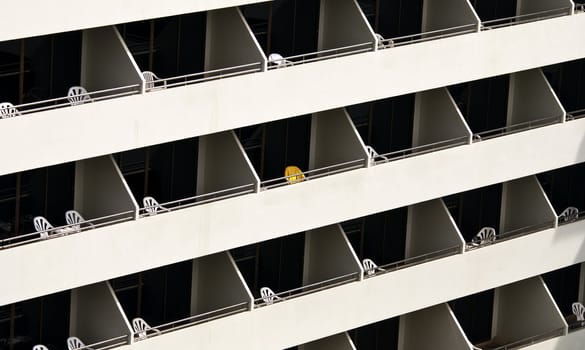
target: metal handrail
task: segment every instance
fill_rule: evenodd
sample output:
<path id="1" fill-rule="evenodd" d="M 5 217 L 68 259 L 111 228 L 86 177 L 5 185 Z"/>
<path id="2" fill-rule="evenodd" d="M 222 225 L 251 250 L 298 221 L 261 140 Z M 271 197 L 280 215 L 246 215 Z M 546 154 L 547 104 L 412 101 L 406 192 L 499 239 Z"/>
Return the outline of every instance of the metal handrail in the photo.
<path id="1" fill-rule="evenodd" d="M 436 251 L 419 255 L 383 265 L 378 266 L 373 273 L 365 274 L 364 278 L 369 278 L 406 268 L 432 261 L 434 261 L 442 258 L 459 254 L 462 252 L 462 246 L 460 245 L 450 247 L 446 248 Z"/>
<path id="2" fill-rule="evenodd" d="M 478 25 L 474 23 L 430 31 L 385 39 L 381 41 L 382 46 L 378 49 L 392 48 L 393 47 L 422 42 L 444 38 L 476 32 L 477 32 Z"/>
<path id="3" fill-rule="evenodd" d="M 118 347 L 124 345 L 130 344 L 128 335 L 122 335 L 117 337 L 87 345 L 76 349 L 77 350 L 106 350 Z"/>
<path id="4" fill-rule="evenodd" d="M 6 249 L 31 243 L 48 239 L 60 237 L 110 225 L 135 219 L 135 211 L 127 211 L 118 213 L 91 219 L 75 224 L 59 226 L 46 230 L 33 232 L 0 240 L 0 249 Z M 48 238 L 41 238 L 42 234 L 46 233 Z"/>
<path id="5" fill-rule="evenodd" d="M 495 19 L 481 22 L 482 26 L 482 30 L 486 30 L 510 26 L 513 25 L 526 23 L 541 20 L 553 18 L 571 14 L 571 7 L 564 7 L 560 8 L 547 10 L 535 12 L 532 13 L 502 18 Z"/>
<path id="6" fill-rule="evenodd" d="M 470 139 L 469 135 L 455 138 L 417 146 L 406 149 L 391 152 L 378 155 L 373 158 L 373 163 L 374 165 L 386 163 L 396 160 L 408 158 L 414 156 L 441 150 L 458 146 L 468 144 Z"/>
<path id="7" fill-rule="evenodd" d="M 562 123 L 564 117 L 560 116 L 555 116 L 553 117 L 543 118 L 515 124 L 495 129 L 480 132 L 473 134 L 473 142 L 477 142 L 501 136 L 508 135 L 515 133 L 537 128 Z"/>
<path id="8" fill-rule="evenodd" d="M 561 215 L 557 215 L 558 223 L 559 226 L 561 226 L 575 222 L 584 220 L 585 218 L 585 211 L 580 211 L 577 213 L 577 217 L 570 219 L 562 221 L 561 220 Z"/>
<path id="9" fill-rule="evenodd" d="M 366 52 L 373 51 L 375 43 L 373 42 L 366 42 L 368 43 L 363 43 L 340 47 L 331 49 L 327 49 L 298 55 L 289 56 L 268 61 L 268 69 L 275 69 L 279 68 L 318 61 Z M 283 61 L 286 63 L 279 65 L 275 63 Z"/>
<path id="10" fill-rule="evenodd" d="M 366 167 L 366 159 L 363 158 L 355 160 L 341 163 L 302 172 L 304 178 L 301 180 L 296 178 L 302 174 L 297 173 L 277 178 L 261 181 L 260 185 L 263 190 L 265 190 L 284 186 L 290 183 L 295 183 L 305 181 L 339 173 Z"/>
<path id="11" fill-rule="evenodd" d="M 155 87 L 146 89 L 147 92 L 157 90 L 161 87 L 169 88 L 170 87 L 183 86 L 207 81 L 214 80 L 263 71 L 263 62 L 256 62 L 247 64 L 229 67 L 211 70 L 201 72 L 166 78 L 154 79 L 151 83 Z"/>
<path id="12" fill-rule="evenodd" d="M 241 303 L 225 307 L 218 309 L 193 316 L 162 324 L 151 328 L 155 332 L 151 333 L 146 332 L 144 337 L 149 338 L 188 327 L 218 319 L 249 310 L 250 303 L 247 301 Z M 144 331 L 132 332 L 132 336 L 136 342 L 143 339 L 138 335 L 145 332 Z"/>
<path id="13" fill-rule="evenodd" d="M 565 328 L 563 327 L 554 330 L 537 335 L 521 339 L 507 344 L 494 348 L 488 348 L 491 350 L 507 350 L 516 349 L 528 346 L 533 344 L 538 343 L 554 338 L 565 335 Z"/>
<path id="14" fill-rule="evenodd" d="M 578 109 L 580 110 L 575 110 L 567 113 L 566 119 L 567 121 L 579 119 L 585 117 L 585 109 Z M 584 3 L 583 5 L 585 5 Z"/>
<path id="15" fill-rule="evenodd" d="M 268 303 L 261 297 L 254 300 L 254 308 L 264 307 L 265 306 L 313 293 L 360 280 L 361 272 L 353 272 L 348 274 L 347 274 L 311 284 L 285 291 L 277 293 L 271 296 L 273 301 Z"/>
<path id="16" fill-rule="evenodd" d="M 486 242 L 479 244 L 467 243 L 465 249 L 467 251 L 473 250 L 499 243 L 509 240 L 513 238 L 517 238 L 523 236 L 546 229 L 554 228 L 556 224 L 556 220 L 554 220 L 541 223 L 537 224 L 529 225 L 519 228 L 507 231 L 500 234 L 497 234 L 495 240 L 491 242 Z"/>
<path id="17" fill-rule="evenodd" d="M 147 206 L 139 208 L 139 214 L 141 217 L 153 215 L 149 211 L 149 209 L 158 209 L 158 212 L 170 212 L 176 210 L 203 204 L 211 202 L 230 198 L 255 192 L 256 186 L 253 182 L 249 184 L 243 185 L 217 191 L 202 194 L 181 199 L 165 202 L 158 205 Z"/>
<path id="18" fill-rule="evenodd" d="M 94 91 L 82 94 L 76 95 L 76 98 L 83 97 L 87 97 L 90 99 L 78 104 L 84 104 L 109 99 L 126 96 L 138 94 L 141 92 L 141 84 L 135 84 L 126 86 Z M 73 106 L 69 99 L 71 97 L 65 96 L 45 100 L 21 104 L 13 106 L 18 110 L 17 115 L 23 115 L 43 111 Z"/>
<path id="19" fill-rule="evenodd" d="M 575 321 L 568 324 L 568 330 L 572 332 L 575 331 L 585 328 L 585 321 Z"/>

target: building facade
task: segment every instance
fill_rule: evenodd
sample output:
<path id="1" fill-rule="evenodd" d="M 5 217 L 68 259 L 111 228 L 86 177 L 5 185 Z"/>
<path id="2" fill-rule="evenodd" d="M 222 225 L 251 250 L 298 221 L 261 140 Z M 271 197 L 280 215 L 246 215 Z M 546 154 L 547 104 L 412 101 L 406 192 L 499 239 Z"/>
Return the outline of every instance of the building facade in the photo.
<path id="1" fill-rule="evenodd" d="M 585 348 L 585 234 L 585 43 L 585 0 L 223 0 L 146 2 L 142 0 L 83 2 L 56 0 L 45 4 L 13 3 L 0 16 L 0 147 L 3 155 L 0 164 L 0 340 L 1 350 L 90 349 L 289 349 L 310 350 L 528 349 L 581 350 Z"/>

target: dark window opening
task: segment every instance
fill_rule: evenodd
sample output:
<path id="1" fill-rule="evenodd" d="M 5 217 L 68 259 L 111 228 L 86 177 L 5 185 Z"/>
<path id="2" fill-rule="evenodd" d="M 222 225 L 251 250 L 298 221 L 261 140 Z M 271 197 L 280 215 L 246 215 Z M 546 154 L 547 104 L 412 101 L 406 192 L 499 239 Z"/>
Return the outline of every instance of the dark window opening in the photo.
<path id="1" fill-rule="evenodd" d="M 451 308 L 466 335 L 472 344 L 476 344 L 489 341 L 493 338 L 491 334 L 493 313 L 494 289 L 468 296 L 448 302 Z"/>
<path id="2" fill-rule="evenodd" d="M 585 177 L 585 163 L 578 164 L 562 168 L 536 175 L 558 216 L 565 209 L 570 206 L 578 208 L 581 211 L 585 210 L 585 183 L 583 180 Z"/>
<path id="3" fill-rule="evenodd" d="M 398 338 L 400 318 L 399 317 L 395 317 L 383 321 L 361 327 L 348 332 L 356 348 L 362 350 L 398 350 Z"/>
<path id="4" fill-rule="evenodd" d="M 566 62 L 552 66 L 544 67 L 543 70 L 548 80 L 563 106 L 569 114 L 574 111 L 585 109 L 585 59 Z M 585 113 L 584 111 L 579 114 Z"/>
<path id="5" fill-rule="evenodd" d="M 542 276 L 546 284 L 562 314 L 566 317 L 573 315 L 572 310 L 572 303 L 579 301 L 580 278 L 581 270 L 581 264 L 576 264 L 571 266 L 547 273 Z"/>

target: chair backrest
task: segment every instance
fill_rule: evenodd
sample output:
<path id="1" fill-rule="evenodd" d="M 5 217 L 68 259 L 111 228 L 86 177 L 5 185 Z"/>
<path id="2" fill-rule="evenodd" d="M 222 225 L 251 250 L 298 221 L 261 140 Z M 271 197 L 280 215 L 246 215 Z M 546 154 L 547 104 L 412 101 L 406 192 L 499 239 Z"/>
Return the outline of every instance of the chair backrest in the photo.
<path id="1" fill-rule="evenodd" d="M 69 101 L 72 106 L 77 105 L 79 105 L 85 103 L 86 101 L 90 101 L 90 98 L 87 94 L 87 90 L 83 87 L 79 86 L 74 86 L 69 88 L 67 96 L 68 101 Z"/>
<path id="2" fill-rule="evenodd" d="M 152 89 L 156 86 L 155 85 L 154 81 L 159 79 L 157 75 L 150 71 L 143 71 L 142 74 L 145 81 L 145 88 L 148 89 Z"/>
<path id="3" fill-rule="evenodd" d="M 20 112 L 18 110 L 12 103 L 8 102 L 2 102 L 4 103 L 0 103 L 0 119 L 3 119 L 13 117 L 17 115 L 20 115 Z"/>
<path id="4" fill-rule="evenodd" d="M 273 291 L 268 287 L 263 287 L 260 289 L 260 293 L 263 300 L 266 304 L 272 304 L 277 297 Z"/>
<path id="5" fill-rule="evenodd" d="M 34 346 L 33 346 L 32 350 L 48 350 L 48 349 L 45 345 L 39 344 Z"/>
<path id="6" fill-rule="evenodd" d="M 562 222 L 568 222 L 578 219 L 579 209 L 575 207 L 569 206 L 559 215 L 559 221 Z"/>
<path id="7" fill-rule="evenodd" d="M 151 196 L 147 196 L 143 198 L 143 204 L 145 209 L 147 213 L 154 214 L 156 214 L 159 210 L 164 208 Z"/>
<path id="8" fill-rule="evenodd" d="M 66 211 L 65 215 L 66 221 L 68 225 L 72 225 L 72 228 L 74 228 L 78 230 L 80 229 L 80 224 L 86 220 L 81 216 L 81 214 L 75 210 L 68 210 L 70 211 Z"/>
<path id="9" fill-rule="evenodd" d="M 286 179 L 289 184 L 293 184 L 299 182 L 301 182 L 305 180 L 305 176 L 301 170 L 296 166 L 287 166 L 285 169 L 285 175 Z"/>
<path id="10" fill-rule="evenodd" d="M 137 317 L 132 320 L 132 324 L 134 331 L 138 335 L 139 339 L 146 339 L 147 337 L 147 333 L 146 331 L 151 328 L 146 321 L 145 321 L 141 318 Z"/>
<path id="11" fill-rule="evenodd" d="M 85 345 L 79 338 L 72 336 L 74 337 L 69 337 L 67 340 L 68 349 L 70 350 L 74 350 L 79 349 L 85 347 Z"/>
<path id="12" fill-rule="evenodd" d="M 54 228 L 48 221 L 47 219 L 41 216 L 38 216 L 33 218 L 33 222 L 35 229 L 37 232 L 41 232 L 40 236 L 42 237 L 40 238 L 47 238 L 50 234 L 46 231 Z"/>
<path id="13" fill-rule="evenodd" d="M 286 61 L 283 57 L 283 56 L 277 53 L 271 53 L 268 57 L 268 62 L 271 64 L 279 66 L 283 65 L 287 62 Z"/>
<path id="14" fill-rule="evenodd" d="M 390 39 L 385 39 L 381 34 L 377 33 L 375 35 L 378 41 L 378 48 L 390 48 L 394 47 L 394 41 Z"/>
<path id="15" fill-rule="evenodd" d="M 573 314 L 577 317 L 577 321 L 585 321 L 585 306 L 579 302 L 576 302 L 572 304 L 572 308 Z"/>
<path id="16" fill-rule="evenodd" d="M 490 242 L 494 242 L 496 239 L 496 232 L 494 228 L 490 227 L 483 227 L 476 235 L 473 239 L 474 244 L 475 243 L 482 244 Z"/>
<path id="17" fill-rule="evenodd" d="M 362 263 L 364 270 L 365 271 L 367 275 L 371 275 L 375 273 L 375 271 L 378 267 L 371 259 L 365 258 Z"/>

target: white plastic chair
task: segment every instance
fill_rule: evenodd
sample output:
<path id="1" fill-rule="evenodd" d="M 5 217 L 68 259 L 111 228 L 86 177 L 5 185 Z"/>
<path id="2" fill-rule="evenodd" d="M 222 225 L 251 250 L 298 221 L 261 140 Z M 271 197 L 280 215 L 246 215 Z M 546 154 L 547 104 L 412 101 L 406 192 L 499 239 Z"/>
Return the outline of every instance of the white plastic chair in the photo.
<path id="1" fill-rule="evenodd" d="M 49 223 L 47 219 L 41 216 L 38 216 L 33 218 L 33 223 L 36 231 L 41 233 L 40 234 L 40 238 L 45 239 L 49 237 L 49 230 L 53 229 L 54 227 Z"/>
<path id="2" fill-rule="evenodd" d="M 0 119 L 4 119 L 14 117 L 21 114 L 18 110 L 12 103 L 8 102 L 2 102 L 4 103 L 0 103 Z"/>
<path id="3" fill-rule="evenodd" d="M 91 101 L 91 99 L 88 95 L 88 94 L 87 90 L 83 87 L 79 86 L 74 86 L 69 88 L 67 96 L 68 101 L 69 101 L 72 106 L 79 105 L 86 103 Z"/>
<path id="4" fill-rule="evenodd" d="M 68 225 L 71 225 L 71 228 L 77 231 L 81 230 L 81 224 L 84 223 L 92 227 L 94 227 L 93 223 L 86 222 L 86 220 L 82 217 L 80 213 L 75 210 L 68 210 L 70 211 L 66 211 L 65 215 L 66 221 Z"/>
<path id="5" fill-rule="evenodd" d="M 157 214 L 159 210 L 169 211 L 168 210 L 168 209 L 160 205 L 154 198 L 150 196 L 147 196 L 143 198 L 143 202 L 144 208 L 147 213 L 151 215 L 153 215 Z"/>
<path id="6" fill-rule="evenodd" d="M 576 220 L 578 217 L 579 212 L 578 208 L 570 206 L 569 205 L 559 216 L 559 222 L 562 223 L 570 222 Z"/>
<path id="7" fill-rule="evenodd" d="M 132 323 L 134 331 L 138 336 L 140 340 L 143 340 L 147 338 L 147 331 L 151 330 L 152 331 L 159 335 L 162 333 L 158 330 L 159 329 L 153 328 L 145 321 L 141 318 L 133 318 Z"/>
<path id="8" fill-rule="evenodd" d="M 378 49 L 390 48 L 394 47 L 394 43 L 393 40 L 389 39 L 385 44 L 384 42 L 386 39 L 380 34 L 376 33 L 376 37 L 378 41 Z"/>
<path id="9" fill-rule="evenodd" d="M 142 74 L 145 81 L 145 87 L 146 91 L 151 91 L 155 89 L 155 81 L 160 79 L 157 75 L 150 71 L 143 71 Z M 167 87 L 166 80 L 162 80 L 162 85 L 158 87 L 161 88 L 165 88 Z"/>
<path id="10" fill-rule="evenodd" d="M 283 299 L 279 297 L 269 288 L 267 287 L 261 287 L 260 292 L 261 296 L 265 304 L 270 305 L 274 303 L 274 301 L 281 300 Z"/>
<path id="11" fill-rule="evenodd" d="M 496 232 L 494 228 L 490 227 L 484 227 L 473 237 L 472 241 L 472 245 L 477 246 L 493 242 L 496 240 Z"/>
<path id="12" fill-rule="evenodd" d="M 284 57 L 277 53 L 271 53 L 268 58 L 268 63 L 278 67 L 279 68 L 285 67 L 293 64 L 292 62 L 283 58 Z"/>
<path id="13" fill-rule="evenodd" d="M 381 158 L 385 161 L 388 161 L 388 158 L 384 156 L 380 156 L 374 149 L 372 146 L 366 146 L 366 151 L 367 151 L 370 162 L 370 165 L 375 165 L 376 160 L 377 158 Z"/>
<path id="14" fill-rule="evenodd" d="M 362 261 L 364 271 L 368 277 L 376 272 L 376 270 L 381 271 L 385 271 L 385 269 L 379 268 L 371 259 L 367 258 Z"/>
<path id="15" fill-rule="evenodd" d="M 33 346 L 32 350 L 48 350 L 48 349 L 45 345 L 39 344 L 34 346 Z"/>
<path id="16" fill-rule="evenodd" d="M 579 302 L 576 302 L 572 304 L 572 311 L 575 316 L 576 316 L 577 320 L 578 321 L 582 322 L 585 321 L 585 306 Z"/>
<path id="17" fill-rule="evenodd" d="M 75 337 L 69 337 L 67 340 L 68 349 L 71 350 L 76 350 L 82 348 L 89 350 L 93 350 L 90 348 L 86 348 L 86 346 L 79 338 Z"/>

